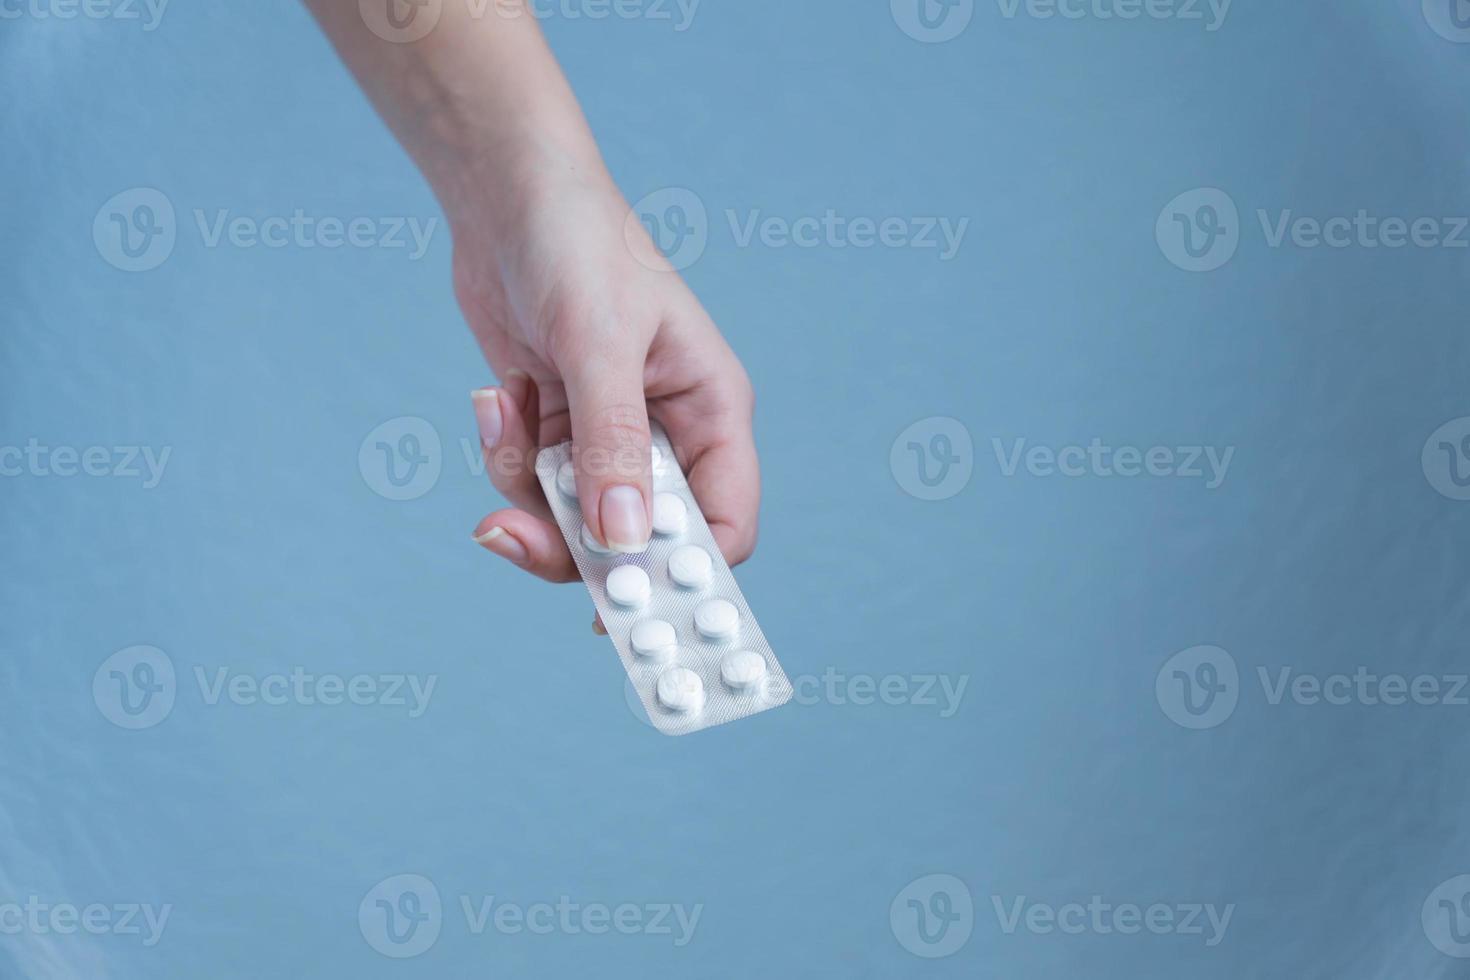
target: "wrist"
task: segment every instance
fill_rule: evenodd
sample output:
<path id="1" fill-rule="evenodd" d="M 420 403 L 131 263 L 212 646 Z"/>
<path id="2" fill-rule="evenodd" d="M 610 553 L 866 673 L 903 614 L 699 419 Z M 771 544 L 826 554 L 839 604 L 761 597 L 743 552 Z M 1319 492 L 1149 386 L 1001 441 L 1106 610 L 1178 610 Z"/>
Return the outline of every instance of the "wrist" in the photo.
<path id="1" fill-rule="evenodd" d="M 457 241 L 467 236 L 482 239 L 491 235 L 490 244 L 518 236 L 529 227 L 539 211 L 556 202 L 588 193 L 617 195 L 618 191 L 590 135 L 584 140 L 568 135 L 550 135 L 545 130 L 501 138 L 498 145 L 473 151 L 442 167 L 439 176 L 430 178 Z"/>
<path id="2" fill-rule="evenodd" d="M 518 134 L 498 134 L 492 141 L 454 151 L 450 157 L 424 169 L 453 228 L 470 223 L 483 228 L 507 230 L 521 226 L 528 210 L 569 185 L 596 186 L 613 183 L 590 136 L 585 140 L 538 131 Z"/>

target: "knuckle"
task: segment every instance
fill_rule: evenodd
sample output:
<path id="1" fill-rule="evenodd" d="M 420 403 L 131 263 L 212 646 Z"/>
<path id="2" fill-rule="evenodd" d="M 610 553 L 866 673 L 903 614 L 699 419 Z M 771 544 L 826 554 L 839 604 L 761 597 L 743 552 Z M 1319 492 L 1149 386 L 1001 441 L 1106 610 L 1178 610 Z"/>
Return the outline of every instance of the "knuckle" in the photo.
<path id="1" fill-rule="evenodd" d="M 649 468 L 650 438 L 645 411 L 641 406 L 615 405 L 598 409 L 587 424 L 574 433 L 574 451 L 578 470 L 596 479 L 607 477 L 638 480 Z"/>
<path id="2" fill-rule="evenodd" d="M 616 404 L 596 410 L 591 420 L 591 430 L 587 435 L 598 444 L 608 448 L 630 447 L 635 449 L 646 447 L 651 439 L 646 419 L 646 410 L 641 406 L 629 404 Z"/>
<path id="3" fill-rule="evenodd" d="M 487 467 L 492 485 L 500 489 L 521 487 L 534 478 L 534 472 L 529 455 L 518 446 L 503 445 L 490 452 Z"/>

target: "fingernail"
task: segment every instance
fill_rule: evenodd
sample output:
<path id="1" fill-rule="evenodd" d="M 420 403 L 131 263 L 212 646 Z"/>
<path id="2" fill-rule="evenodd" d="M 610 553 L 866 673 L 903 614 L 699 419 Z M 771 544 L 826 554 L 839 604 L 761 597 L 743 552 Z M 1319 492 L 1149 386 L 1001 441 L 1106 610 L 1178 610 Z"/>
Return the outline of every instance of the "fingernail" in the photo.
<path id="1" fill-rule="evenodd" d="M 625 485 L 609 487 L 602 494 L 600 505 L 601 528 L 606 544 L 614 550 L 621 552 L 640 552 L 648 546 L 650 534 L 647 512 L 642 494 L 636 487 Z"/>
<path id="2" fill-rule="evenodd" d="M 527 551 L 519 541 L 499 527 L 493 527 L 485 533 L 474 538 L 477 543 L 498 555 L 518 565 L 525 565 L 529 557 Z"/>
<path id="3" fill-rule="evenodd" d="M 497 389 L 487 388 L 474 390 L 471 395 L 482 445 L 493 449 L 501 437 L 503 424 Z"/>

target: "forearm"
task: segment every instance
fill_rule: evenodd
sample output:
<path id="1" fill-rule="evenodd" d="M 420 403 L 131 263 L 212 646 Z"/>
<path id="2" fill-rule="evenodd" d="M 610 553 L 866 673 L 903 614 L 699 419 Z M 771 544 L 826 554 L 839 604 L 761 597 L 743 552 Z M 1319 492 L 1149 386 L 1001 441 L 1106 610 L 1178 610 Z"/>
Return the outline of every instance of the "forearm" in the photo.
<path id="1" fill-rule="evenodd" d="M 355 0 L 304 0 L 359 83 L 425 175 L 451 217 L 471 211 L 492 219 L 503 216 L 484 213 L 514 206 L 523 187 L 543 177 L 579 175 L 598 178 L 603 171 L 597 148 L 574 96 L 530 11 L 521 0 L 487 0 L 485 4 L 444 3 L 436 25 L 425 37 L 405 44 L 385 40 L 369 29 Z"/>

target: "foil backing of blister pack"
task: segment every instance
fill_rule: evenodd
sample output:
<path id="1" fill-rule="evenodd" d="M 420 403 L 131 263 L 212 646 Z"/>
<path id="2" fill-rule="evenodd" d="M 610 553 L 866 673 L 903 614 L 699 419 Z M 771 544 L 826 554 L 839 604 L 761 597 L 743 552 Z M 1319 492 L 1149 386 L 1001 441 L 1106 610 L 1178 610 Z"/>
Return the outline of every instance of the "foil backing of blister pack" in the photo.
<path id="1" fill-rule="evenodd" d="M 668 735 L 680 735 L 729 722 L 784 704 L 792 698 L 792 687 L 748 605 L 714 539 L 664 431 L 653 426 L 653 492 L 677 494 L 687 507 L 687 522 L 681 533 L 654 534 L 645 552 L 628 554 L 600 554 L 583 540 L 583 514 L 572 487 L 558 485 L 558 472 L 573 458 L 570 442 L 540 450 L 536 459 L 537 476 L 583 580 L 653 727 Z M 703 704 L 698 710 L 676 711 L 662 703 L 657 692 L 660 675 L 677 667 L 692 670 L 703 684 Z M 628 609 L 607 597 L 607 576 L 622 565 L 635 565 L 647 573 L 652 591 L 645 605 Z M 685 588 L 670 578 L 669 557 L 684 544 L 702 547 L 713 560 L 708 584 L 699 588 Z M 646 618 L 671 623 L 677 638 L 677 651 L 662 661 L 641 655 L 633 648 L 633 626 Z M 695 626 L 695 610 L 712 598 L 732 602 L 740 615 L 739 628 L 727 639 L 709 639 Z M 764 659 L 764 680 L 742 690 L 727 684 L 721 670 L 731 656 L 746 651 Z M 748 667 L 753 663 L 747 658 L 736 662 Z"/>

